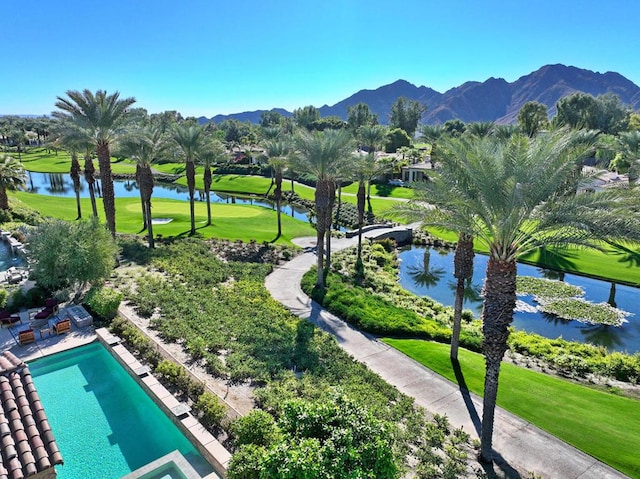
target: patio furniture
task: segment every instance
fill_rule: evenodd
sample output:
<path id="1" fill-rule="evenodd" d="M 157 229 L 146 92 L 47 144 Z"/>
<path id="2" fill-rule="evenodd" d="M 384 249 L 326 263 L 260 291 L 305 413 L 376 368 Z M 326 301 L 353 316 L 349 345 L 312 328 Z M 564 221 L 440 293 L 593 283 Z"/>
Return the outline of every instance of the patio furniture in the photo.
<path id="1" fill-rule="evenodd" d="M 1 310 L 0 313 L 0 325 L 4 327 L 5 326 L 9 327 L 10 326 L 18 322 L 21 322 L 21 319 L 19 315 L 12 315 L 9 311 L 5 310 Z"/>
<path id="2" fill-rule="evenodd" d="M 45 307 L 37 313 L 33 318 L 34 321 L 41 320 L 45 320 L 49 318 L 58 312 L 58 302 L 54 299 L 47 299 L 45 302 Z"/>
<path id="3" fill-rule="evenodd" d="M 36 339 L 35 334 L 33 329 L 26 329 L 28 330 L 19 331 L 18 336 L 18 341 L 20 345 L 25 345 L 36 341 Z"/>
<path id="4" fill-rule="evenodd" d="M 53 325 L 52 330 L 58 335 L 66 333 L 71 331 L 71 319 L 67 318 L 53 323 Z"/>
<path id="5" fill-rule="evenodd" d="M 66 311 L 67 315 L 71 318 L 76 327 L 81 328 L 87 326 L 93 325 L 93 319 L 91 315 L 80 305 L 75 306 L 67 306 Z"/>

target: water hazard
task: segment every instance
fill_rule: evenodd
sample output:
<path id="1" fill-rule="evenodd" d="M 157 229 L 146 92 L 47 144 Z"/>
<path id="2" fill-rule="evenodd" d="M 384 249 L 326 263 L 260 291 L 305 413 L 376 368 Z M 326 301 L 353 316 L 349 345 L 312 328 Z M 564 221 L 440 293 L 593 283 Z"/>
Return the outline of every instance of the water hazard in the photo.
<path id="1" fill-rule="evenodd" d="M 572 274 L 566 274 L 518 263 L 518 275 L 560 279 L 570 284 L 582 287 L 585 292 L 585 299 L 595 303 L 605 302 L 632 314 L 623 325 L 619 327 L 587 324 L 576 321 L 566 320 L 535 310 L 536 305 L 530 296 L 517 297 L 531 307 L 529 312 L 515 311 L 513 324 L 516 329 L 536 333 L 548 338 L 557 338 L 603 346 L 610 350 L 631 353 L 640 352 L 640 304 L 638 300 L 640 289 Z M 439 251 L 432 248 L 413 247 L 400 253 L 400 286 L 415 294 L 430 297 L 444 305 L 453 306 L 456 283 L 453 273 L 453 252 Z M 464 307 L 471 310 L 479 317 L 482 309 L 482 289 L 488 257 L 483 255 L 475 255 L 473 279 L 466 285 Z"/>

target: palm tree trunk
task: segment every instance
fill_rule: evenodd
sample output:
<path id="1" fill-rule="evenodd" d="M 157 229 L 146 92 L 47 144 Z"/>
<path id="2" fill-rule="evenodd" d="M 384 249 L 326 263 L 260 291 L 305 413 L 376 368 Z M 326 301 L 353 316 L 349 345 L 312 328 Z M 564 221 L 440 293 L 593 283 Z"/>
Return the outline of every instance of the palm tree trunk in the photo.
<path id="1" fill-rule="evenodd" d="M 364 181 L 360 181 L 357 193 L 358 224 L 359 225 L 358 238 L 357 263 L 361 263 L 362 243 L 362 231 L 364 220 L 365 198 L 365 186 Z"/>
<path id="2" fill-rule="evenodd" d="M 9 210 L 8 196 L 7 194 L 6 187 L 2 185 L 0 185 L 0 209 L 3 210 Z"/>
<path id="3" fill-rule="evenodd" d="M 148 219 L 148 238 L 149 248 L 155 248 L 155 242 L 153 234 L 153 228 L 151 218 L 151 202 L 152 201 L 148 200 L 145 205 L 146 212 L 146 216 Z"/>
<path id="4" fill-rule="evenodd" d="M 483 345 L 486 367 L 483 403 L 483 412 L 481 436 L 480 459 L 485 462 L 492 462 L 492 441 L 495 411 L 498 388 L 498 383 L 501 361 L 507 349 L 507 341 L 509 334 L 508 328 L 512 321 L 516 300 L 516 261 L 502 260 L 491 255 L 488 262 L 486 274 L 484 305 L 482 315 L 484 340 Z"/>
<path id="5" fill-rule="evenodd" d="M 140 187 L 139 194 L 140 192 L 141 207 L 143 223 L 143 227 L 141 231 L 146 231 L 147 227 L 150 220 L 147 215 L 147 206 L 145 198 L 145 194 L 144 189 L 142 183 L 143 183 L 142 176 L 143 175 L 142 171 L 142 167 L 139 163 L 136 166 L 136 172 L 135 176 L 138 183 Z"/>
<path id="6" fill-rule="evenodd" d="M 138 180 L 143 207 L 143 216 L 145 220 L 148 233 L 149 245 L 150 249 L 154 247 L 151 208 L 151 200 L 154 184 L 154 178 L 150 166 L 147 165 L 139 167 Z"/>
<path id="7" fill-rule="evenodd" d="M 105 142 L 99 142 L 97 145 L 97 153 L 100 171 L 101 183 L 102 183 L 103 203 L 107 226 L 114 238 L 116 233 L 116 219 L 115 202 L 114 187 L 110 162 L 110 155 L 109 144 Z"/>
<path id="8" fill-rule="evenodd" d="M 85 156 L 84 169 L 85 180 L 87 180 L 90 197 L 92 208 L 92 212 L 94 217 L 98 217 L 97 207 L 95 193 L 95 169 L 90 155 Z"/>
<path id="9" fill-rule="evenodd" d="M 282 186 L 282 180 L 283 182 L 282 172 L 281 168 L 277 168 L 275 176 L 275 189 L 274 194 L 276 203 L 277 215 L 277 238 L 280 238 L 282 234 L 281 216 L 281 212 Z"/>
<path id="10" fill-rule="evenodd" d="M 77 212 L 77 219 L 81 219 L 82 217 L 80 195 L 80 172 L 81 168 L 78 159 L 77 153 L 72 152 L 72 159 L 70 171 L 70 175 L 72 179 L 73 183 L 76 200 Z"/>
<path id="11" fill-rule="evenodd" d="M 331 214 L 329 194 L 330 196 L 330 181 L 318 180 L 315 193 L 316 213 L 317 245 L 317 276 L 316 287 L 324 288 L 324 243 L 327 221 L 326 222 L 327 211 Z"/>
<path id="12" fill-rule="evenodd" d="M 211 210 L 210 193 L 212 181 L 212 175 L 210 166 L 206 165 L 204 170 L 203 179 L 206 198 L 207 208 L 207 226 L 211 225 L 212 221 Z"/>
<path id="13" fill-rule="evenodd" d="M 189 192 L 190 208 L 191 226 L 190 235 L 194 235 L 196 231 L 195 230 L 195 207 L 194 203 L 195 181 L 195 163 L 191 160 L 186 160 L 186 169 L 187 183 Z"/>
<path id="14" fill-rule="evenodd" d="M 462 232 L 459 236 L 454 257 L 454 276 L 458 279 L 457 283 L 455 295 L 453 325 L 452 332 L 450 357 L 457 360 L 458 356 L 459 341 L 461 328 L 461 321 L 464 298 L 465 280 L 471 278 L 473 273 L 473 261 L 474 257 L 473 244 L 473 237 Z"/>
<path id="15" fill-rule="evenodd" d="M 329 205 L 325 218 L 326 249 L 325 275 L 328 274 L 331 264 L 331 236 L 333 209 L 335 202 L 336 183 L 333 181 L 328 182 L 329 188 Z"/>

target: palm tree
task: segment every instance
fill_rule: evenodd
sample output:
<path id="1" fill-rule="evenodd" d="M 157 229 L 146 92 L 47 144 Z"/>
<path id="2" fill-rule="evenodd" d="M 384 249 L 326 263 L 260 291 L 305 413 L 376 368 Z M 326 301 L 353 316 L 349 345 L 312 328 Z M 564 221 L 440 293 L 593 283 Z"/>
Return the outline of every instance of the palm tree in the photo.
<path id="1" fill-rule="evenodd" d="M 559 131 L 530 138 L 516 134 L 506 141 L 493 138 L 463 138 L 447 140 L 447 154 L 440 159 L 443 163 L 440 174 L 425 186 L 432 209 L 417 201 L 413 205 L 414 210 L 421 210 L 426 223 L 468 234 L 485 246 L 489 252 L 485 284 L 482 316 L 484 337 L 483 350 L 486 364 L 480 458 L 485 461 L 492 461 L 492 437 L 500 364 L 505 352 L 516 301 L 516 261 L 521 255 L 543 246 L 553 245 L 563 247 L 571 244 L 584 247 L 599 248 L 598 239 L 640 240 L 640 209 L 629 209 L 629 202 L 619 201 L 627 194 L 623 189 L 576 195 L 578 184 L 586 178 L 575 173 L 590 146 L 577 142 L 580 137 L 587 138 L 578 132 L 569 133 Z"/>
<path id="2" fill-rule="evenodd" d="M 190 235 L 195 235 L 195 205 L 194 201 L 195 185 L 195 161 L 199 159 L 203 153 L 206 145 L 205 127 L 181 123 L 173 126 L 173 139 L 183 153 L 186 170 L 187 184 L 189 192 L 190 208 L 191 224 Z"/>
<path id="3" fill-rule="evenodd" d="M 356 135 L 359 141 L 371 156 L 370 160 L 373 165 L 376 161 L 376 151 L 380 150 L 384 145 L 386 138 L 386 128 L 380 125 L 364 125 L 357 130 Z M 370 201 L 371 180 L 376 176 L 373 176 L 369 178 L 367 186 L 367 200 Z"/>
<path id="4" fill-rule="evenodd" d="M 454 313 L 452 329 L 452 334 L 450 354 L 451 359 L 458 360 L 458 354 L 463 306 L 465 295 L 465 283 L 472 278 L 474 263 L 474 248 L 473 236 L 467 233 L 460 232 L 454 255 L 454 277 L 457 278 L 454 305 Z"/>
<path id="5" fill-rule="evenodd" d="M 0 210 L 9 210 L 7 190 L 23 189 L 25 186 L 27 176 L 24 168 L 19 161 L 3 153 L 0 157 Z"/>
<path id="6" fill-rule="evenodd" d="M 82 219 L 82 214 L 80 196 L 80 190 L 81 186 L 80 181 L 81 167 L 78 159 L 78 155 L 83 149 L 84 145 L 80 139 L 77 131 L 71 124 L 65 125 L 61 123 L 59 132 L 57 132 L 58 135 L 57 142 L 62 148 L 69 152 L 71 159 L 70 175 L 73 183 L 76 200 L 77 214 L 77 219 Z"/>
<path id="7" fill-rule="evenodd" d="M 62 111 L 54 112 L 54 116 L 65 120 L 74 122 L 80 128 L 87 131 L 91 138 L 97 151 L 102 186 L 103 202 L 107 226 L 115 238 L 116 228 L 115 199 L 111 165 L 110 147 L 114 140 L 123 132 L 123 128 L 128 120 L 127 112 L 129 107 L 135 102 L 135 98 L 120 99 L 119 91 L 109 95 L 105 90 L 98 90 L 95 94 L 86 88 L 83 92 L 72 90 L 66 92 L 68 98 L 57 97 L 56 107 Z"/>
<path id="8" fill-rule="evenodd" d="M 132 132 L 123 138 L 120 145 L 123 152 L 136 162 L 136 180 L 139 184 L 142 210 L 143 224 L 142 230 L 148 229 L 148 240 L 150 249 L 155 247 L 151 209 L 151 199 L 155 182 L 152 170 L 152 164 L 164 152 L 167 147 L 167 139 L 164 134 L 162 126 L 147 126 Z"/>
<path id="9" fill-rule="evenodd" d="M 352 149 L 352 138 L 349 132 L 345 130 L 326 130 L 322 132 L 302 132 L 296 139 L 296 146 L 299 153 L 294 159 L 296 171 L 304 173 L 316 180 L 315 203 L 317 223 L 317 276 L 316 287 L 324 288 L 324 267 L 329 268 L 330 260 L 324 265 L 325 245 L 325 233 L 331 229 L 333 203 L 335 199 L 335 181 L 344 162 Z"/>
<path id="10" fill-rule="evenodd" d="M 211 207 L 210 196 L 212 181 L 212 173 L 211 169 L 212 165 L 225 159 L 227 155 L 227 152 L 222 142 L 216 139 L 212 139 L 204 148 L 200 158 L 200 162 L 204 167 L 203 177 L 207 208 L 207 226 L 211 225 L 212 221 L 211 216 Z"/>
<path id="11" fill-rule="evenodd" d="M 92 147 L 88 147 L 85 149 L 84 162 L 84 176 L 87 183 L 92 207 L 93 217 L 97 217 L 98 215 L 97 209 L 95 187 L 96 183 L 95 174 L 95 168 L 93 162 L 92 154 L 93 154 Z"/>
<path id="12" fill-rule="evenodd" d="M 269 164 L 274 171 L 275 185 L 274 198 L 276 202 L 277 220 L 277 234 L 276 239 L 280 238 L 282 233 L 281 220 L 281 210 L 283 173 L 289 163 L 288 158 L 292 151 L 292 146 L 289 141 L 282 138 L 277 138 L 264 141 L 265 152 L 269 159 Z"/>

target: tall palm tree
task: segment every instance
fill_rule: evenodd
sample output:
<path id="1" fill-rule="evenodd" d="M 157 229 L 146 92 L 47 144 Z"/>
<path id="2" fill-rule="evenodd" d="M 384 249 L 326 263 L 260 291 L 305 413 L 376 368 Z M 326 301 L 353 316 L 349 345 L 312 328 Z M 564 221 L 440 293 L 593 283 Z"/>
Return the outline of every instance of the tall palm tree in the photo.
<path id="1" fill-rule="evenodd" d="M 92 157 L 93 153 L 93 148 L 88 146 L 85 150 L 84 161 L 84 173 L 85 181 L 87 182 L 92 208 L 93 217 L 98 217 L 96 198 L 96 193 L 95 189 L 96 185 L 95 172 L 95 168 Z"/>
<path id="2" fill-rule="evenodd" d="M 275 185 L 274 198 L 276 202 L 277 220 L 277 240 L 282 235 L 281 216 L 282 184 L 283 180 L 283 173 L 289 163 L 288 158 L 292 151 L 292 144 L 282 137 L 281 138 L 269 139 L 264 141 L 265 152 L 269 159 L 269 164 L 274 172 Z"/>
<path id="3" fill-rule="evenodd" d="M 204 151 L 206 144 L 205 128 L 200 126 L 181 123 L 173 126 L 172 133 L 173 139 L 181 151 L 184 158 L 186 171 L 187 183 L 189 193 L 191 224 L 190 235 L 195 235 L 195 205 L 194 201 L 195 185 L 195 161 L 199 160 Z"/>
<path id="4" fill-rule="evenodd" d="M 454 305 L 454 313 L 452 329 L 452 334 L 450 354 L 451 359 L 458 360 L 458 353 L 460 337 L 463 305 L 465 296 L 465 285 L 467 281 L 471 279 L 473 275 L 474 259 L 475 258 L 473 236 L 467 233 L 460 232 L 454 255 L 454 277 L 457 278 Z"/>
<path id="5" fill-rule="evenodd" d="M 590 147 L 577 141 L 587 135 L 557 131 L 532 138 L 516 135 L 505 141 L 494 138 L 464 138 L 448 140 L 440 175 L 424 185 L 432 208 L 416 201 L 412 207 L 421 210 L 426 223 L 470 235 L 486 247 L 489 253 L 485 284 L 482 316 L 484 337 L 483 348 L 486 363 L 480 457 L 485 461 L 491 461 L 493 428 L 500 364 L 505 352 L 516 301 L 516 261 L 521 255 L 544 246 L 565 247 L 570 244 L 597 249 L 601 243 L 596 239 L 640 240 L 640 210 L 629 208 L 630 196 L 622 189 L 579 195 L 574 194 L 585 177 L 576 173 Z M 619 201 L 628 196 L 629 201 Z"/>
<path id="6" fill-rule="evenodd" d="M 121 140 L 120 146 L 123 152 L 136 162 L 136 180 L 139 184 L 142 210 L 143 224 L 143 230 L 148 229 L 148 240 L 150 249 L 155 247 L 153 232 L 153 227 L 151 209 L 151 199 L 155 182 L 152 170 L 152 163 L 160 157 L 167 148 L 167 140 L 161 125 L 144 127 L 131 132 Z"/>
<path id="7" fill-rule="evenodd" d="M 370 161 L 373 165 L 376 161 L 376 152 L 382 149 L 386 140 L 386 128 L 380 125 L 364 125 L 357 130 L 356 135 L 358 140 L 371 156 Z M 367 182 L 367 200 L 370 200 L 371 180 L 375 177 L 370 177 Z"/>
<path id="8" fill-rule="evenodd" d="M 122 134 L 128 120 L 128 109 L 135 101 L 133 97 L 120 99 L 119 91 L 109 95 L 103 90 L 98 90 L 95 94 L 86 88 L 82 91 L 70 90 L 66 92 L 67 98 L 59 97 L 55 105 L 60 111 L 54 112 L 54 116 L 72 122 L 88 132 L 96 148 L 102 185 L 103 201 L 107 226 L 115 238 L 116 228 L 115 197 L 111 166 L 111 159 L 110 148 L 115 139 Z"/>
<path id="9" fill-rule="evenodd" d="M 332 214 L 332 208 L 335 197 L 335 181 L 340 171 L 342 164 L 348 157 L 352 149 L 352 138 L 349 132 L 345 130 L 326 130 L 322 132 L 301 132 L 295 141 L 298 152 L 294 159 L 296 171 L 306 174 L 316 180 L 315 203 L 317 223 L 317 276 L 316 287 L 324 288 L 324 270 L 330 266 L 328 260 L 326 266 L 324 262 L 325 250 L 325 237 L 327 230 L 331 230 Z"/>
<path id="10" fill-rule="evenodd" d="M 0 210 L 9 210 L 7 190 L 23 189 L 25 186 L 27 175 L 23 166 L 19 161 L 3 153 L 0 157 Z"/>
<path id="11" fill-rule="evenodd" d="M 211 225 L 212 221 L 210 196 L 212 181 L 212 172 L 211 168 L 214 164 L 224 160 L 227 156 L 227 152 L 222 142 L 216 139 L 211 139 L 205 146 L 199 160 L 204 167 L 203 178 L 207 209 L 207 226 Z"/>

